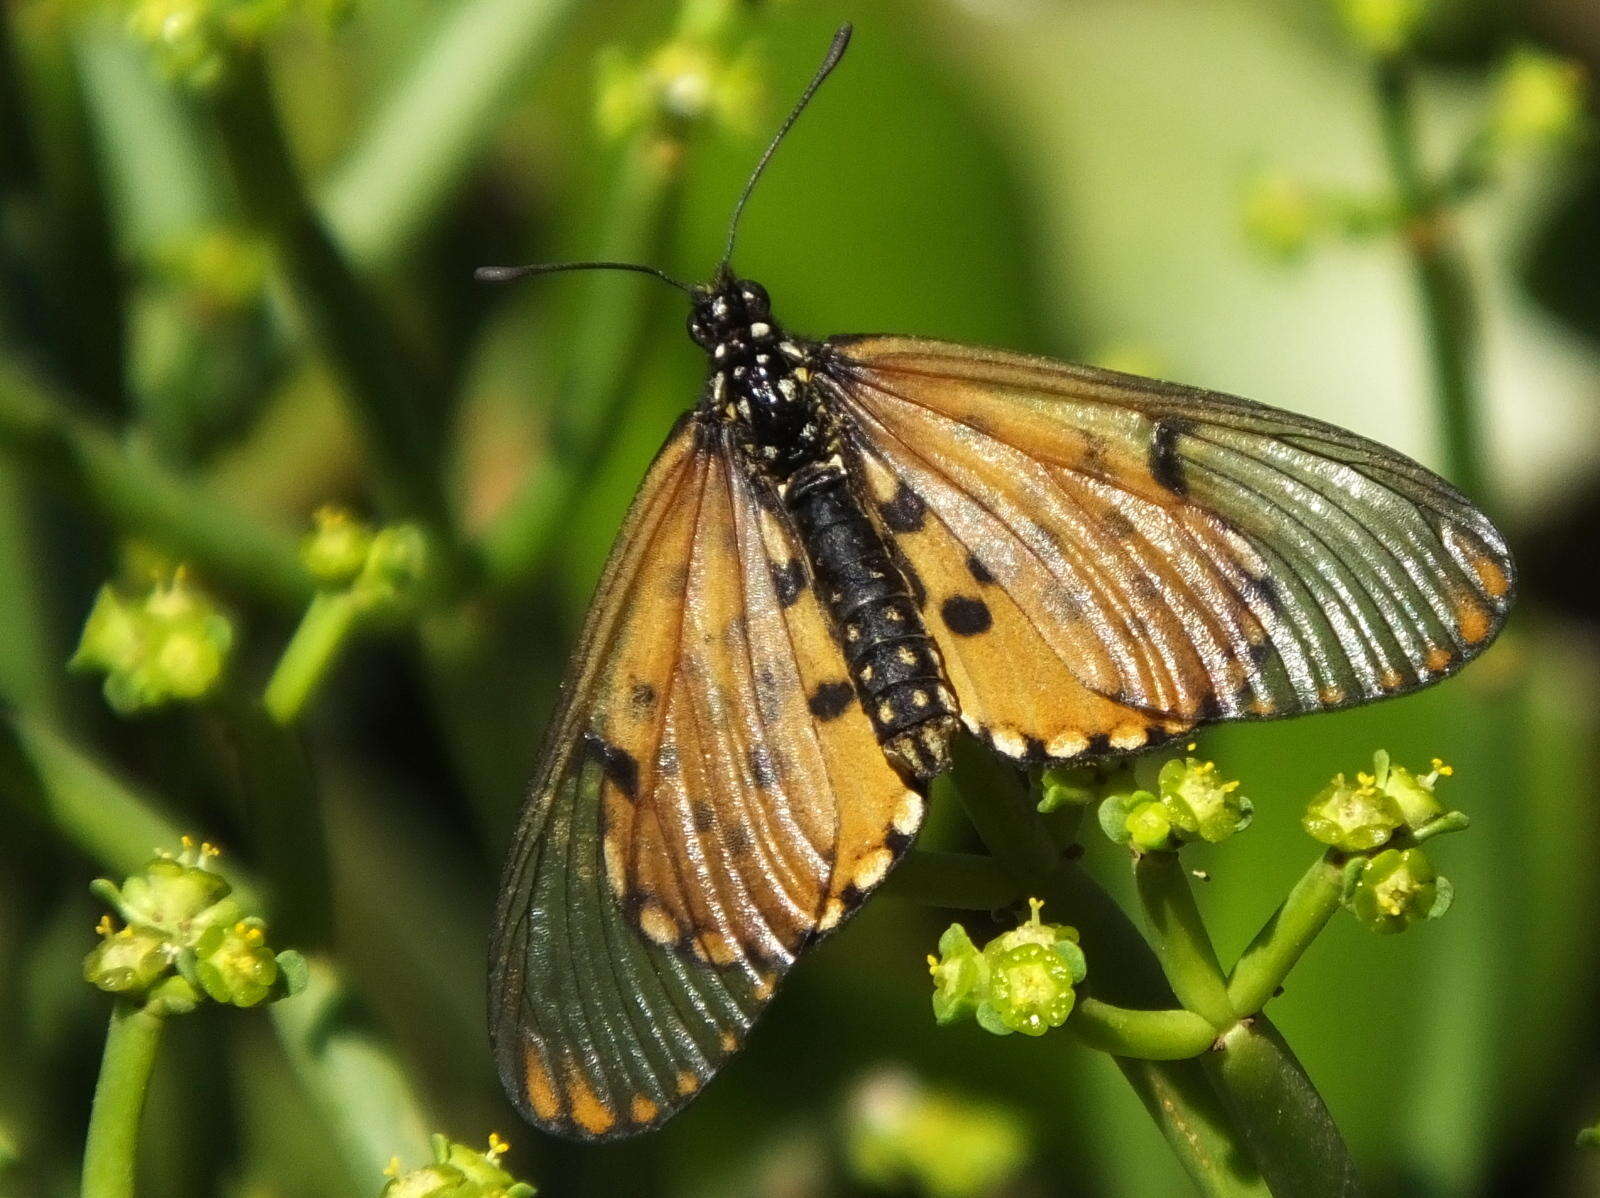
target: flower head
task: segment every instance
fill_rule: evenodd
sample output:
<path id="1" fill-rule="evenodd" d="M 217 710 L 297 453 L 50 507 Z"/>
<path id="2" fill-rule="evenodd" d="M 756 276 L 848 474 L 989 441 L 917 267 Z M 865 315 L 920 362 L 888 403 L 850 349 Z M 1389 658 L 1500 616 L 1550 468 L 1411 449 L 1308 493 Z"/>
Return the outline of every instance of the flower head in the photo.
<path id="1" fill-rule="evenodd" d="M 390 1179 L 381 1192 L 381 1198 L 533 1198 L 536 1192 L 533 1186 L 517 1180 L 499 1164 L 509 1145 L 496 1134 L 491 1133 L 487 1150 L 474 1149 L 436 1133 L 432 1138 L 434 1161 L 414 1170 L 404 1170 L 396 1158 L 388 1168 Z"/>
<path id="2" fill-rule="evenodd" d="M 1439 875 L 1422 849 L 1412 848 L 1404 850 L 1388 849 L 1369 860 L 1353 877 L 1353 885 L 1344 903 L 1363 925 L 1380 934 L 1398 933 L 1423 920 L 1440 917 L 1449 907 L 1454 892 L 1447 880 Z"/>
<path id="3" fill-rule="evenodd" d="M 181 566 L 165 581 L 159 580 L 143 594 L 131 594 L 108 583 L 100 589 L 68 668 L 104 674 L 103 693 L 113 709 L 124 716 L 176 702 L 201 700 L 215 691 L 222 680 L 234 639 L 233 624 L 211 598 L 193 584 Z"/>

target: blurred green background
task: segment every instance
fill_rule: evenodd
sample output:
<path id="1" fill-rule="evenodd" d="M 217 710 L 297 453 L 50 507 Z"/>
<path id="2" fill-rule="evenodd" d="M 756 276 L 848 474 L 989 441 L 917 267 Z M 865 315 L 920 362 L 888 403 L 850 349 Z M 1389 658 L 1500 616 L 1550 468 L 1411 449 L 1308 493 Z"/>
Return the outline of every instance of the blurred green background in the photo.
<path id="1" fill-rule="evenodd" d="M 470 281 L 481 263 L 629 256 L 698 280 L 715 264 L 732 198 L 841 19 L 857 24 L 853 51 L 786 144 L 746 214 L 736 263 L 771 289 L 779 318 L 799 332 L 904 331 L 1036 351 L 1203 384 L 1329 419 L 1446 468 L 1426 327 L 1402 237 L 1319 235 L 1299 254 L 1262 246 L 1262 212 L 1292 233 L 1306 211 L 1292 180 L 1358 195 L 1388 185 L 1370 59 L 1342 20 L 1385 3 L 1129 0 L 581 5 L 561 0 L 140 0 L 13 0 L 0 16 L 0 1136 L 0 1196 L 73 1194 L 109 1001 L 79 979 L 97 913 L 87 881 L 129 873 L 180 830 L 218 841 L 282 911 L 294 908 L 297 862 L 257 819 L 275 791 L 228 701 L 118 718 L 68 661 L 99 585 L 181 559 L 236 619 L 232 692 L 258 695 L 311 592 L 293 549 L 321 504 L 429 524 L 453 579 L 447 599 L 352 646 L 298 724 L 315 801 L 289 816 L 324 828 L 333 890 L 322 910 L 273 923 L 320 950 L 318 989 L 266 1012 L 205 1011 L 177 1020 L 163 1045 L 140 1152 L 142 1194 L 248 1196 L 377 1194 L 389 1154 L 420 1164 L 431 1128 L 473 1143 L 506 1134 L 514 1170 L 550 1194 L 811 1195 L 885 1188 L 849 1149 L 867 1121 L 929 1095 L 1000 1119 L 1003 1166 L 970 1193 L 1147 1195 L 1184 1192 L 1186 1181 L 1114 1066 L 1061 1035 L 1024 1043 L 931 1023 L 924 958 L 950 917 L 885 896 L 798 968 L 749 1046 L 689 1112 L 658 1134 L 614 1148 L 567 1146 L 523 1127 L 497 1090 L 483 1032 L 485 938 L 499 865 L 570 640 L 635 482 L 704 372 L 678 295 L 633 276 L 568 276 L 501 290 Z M 1582 135 L 1557 152 L 1519 156 L 1450 217 L 1482 336 L 1470 361 L 1485 429 L 1481 497 L 1509 534 L 1525 574 L 1522 601 L 1502 642 L 1462 676 L 1424 694 L 1347 714 L 1209 733 L 1203 745 L 1256 801 L 1250 834 L 1190 861 L 1213 878 L 1200 897 L 1225 961 L 1238 952 L 1315 854 L 1297 819 L 1318 786 L 1385 746 L 1401 761 L 1454 763 L 1448 800 L 1475 820 L 1436 854 L 1458 893 L 1447 919 L 1386 939 L 1339 915 L 1271 1007 L 1379 1195 L 1600 1192 L 1600 1159 L 1573 1138 L 1599 1117 L 1595 523 L 1600 514 L 1600 156 Z M 1529 43 L 1593 69 L 1600 61 L 1600 18 L 1589 0 L 1418 0 L 1415 67 L 1423 157 L 1438 165 L 1493 112 L 1507 54 Z M 1091 842 L 1089 868 L 1121 887 L 1125 854 Z M 963 845 L 960 815 L 944 810 L 926 843 Z"/>

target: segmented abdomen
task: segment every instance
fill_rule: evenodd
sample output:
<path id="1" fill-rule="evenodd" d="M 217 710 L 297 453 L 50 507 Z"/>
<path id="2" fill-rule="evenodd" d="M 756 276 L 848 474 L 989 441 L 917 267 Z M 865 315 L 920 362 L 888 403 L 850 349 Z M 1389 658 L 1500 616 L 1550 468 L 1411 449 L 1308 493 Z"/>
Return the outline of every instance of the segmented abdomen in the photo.
<path id="1" fill-rule="evenodd" d="M 956 727 L 957 704 L 945 680 L 940 655 L 885 541 L 858 502 L 841 467 L 833 461 L 803 466 L 790 480 L 785 497 L 811 561 L 819 593 L 832 618 L 855 688 L 880 742 L 893 760 L 920 777 L 930 777 L 948 765 L 948 742 Z"/>

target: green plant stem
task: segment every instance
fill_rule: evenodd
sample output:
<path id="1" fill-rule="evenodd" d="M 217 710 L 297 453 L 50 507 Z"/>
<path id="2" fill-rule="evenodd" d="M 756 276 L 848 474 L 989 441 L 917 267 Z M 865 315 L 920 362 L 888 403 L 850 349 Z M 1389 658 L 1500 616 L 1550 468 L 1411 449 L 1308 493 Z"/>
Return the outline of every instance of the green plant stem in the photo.
<path id="1" fill-rule="evenodd" d="M 324 208 L 328 223 L 353 260 L 369 270 L 389 265 L 421 234 L 428 221 L 451 196 L 512 105 L 578 5 L 574 0 L 466 0 L 443 11 L 437 30 L 422 40 L 418 59 L 385 99 L 361 140 L 326 188 Z"/>
<path id="2" fill-rule="evenodd" d="M 1203 1016 L 1219 1031 L 1231 1026 L 1237 1018 L 1227 992 L 1224 975 L 1197 907 L 1187 873 L 1176 852 L 1157 852 L 1137 855 L 1134 866 L 1136 887 L 1147 923 L 1151 944 L 1167 979 L 1182 1006 Z"/>
<path id="3" fill-rule="evenodd" d="M 1348 1149 L 1323 1100 L 1280 1035 L 1264 1016 L 1239 1022 L 1221 1037 L 1217 1051 L 1203 1058 L 1205 1066 L 1249 1144 L 1262 1175 L 1274 1195 L 1292 1195 L 1296 1198 L 1354 1198 L 1363 1191 Z"/>
<path id="4" fill-rule="evenodd" d="M 312 595 L 311 581 L 300 563 L 294 538 L 257 522 L 202 487 L 183 481 L 134 453 L 124 450 L 107 430 L 73 413 L 69 404 L 38 379 L 12 365 L 0 361 L 0 456 L 73 502 L 81 504 L 123 534 L 147 539 L 169 554 L 191 564 L 209 580 L 287 608 L 302 608 Z"/>
<path id="5" fill-rule="evenodd" d="M 1481 418 L 1483 406 L 1475 369 L 1478 337 L 1477 318 L 1464 255 L 1440 203 L 1440 195 L 1425 173 L 1417 141 L 1414 67 L 1406 57 L 1386 57 L 1376 64 L 1375 77 L 1384 146 L 1395 190 L 1407 219 L 1404 242 L 1421 304 L 1438 405 L 1446 473 L 1464 491 L 1481 504 L 1492 506 L 1484 464 Z"/>
<path id="6" fill-rule="evenodd" d="M 436 430 L 428 417 L 428 395 L 439 391 L 387 316 L 382 298 L 363 285 L 308 199 L 275 106 L 265 66 L 256 54 L 242 52 L 234 61 L 228 85 L 218 90 L 210 108 L 244 210 L 269 240 L 308 324 L 342 381 L 364 431 L 380 498 L 391 512 L 421 520 L 448 546 L 452 543 L 448 505 L 441 482 Z"/>
<path id="7" fill-rule="evenodd" d="M 1316 860 L 1294 886 L 1288 896 L 1239 957 L 1228 980 L 1227 994 L 1234 1010 L 1243 1018 L 1257 1014 L 1283 983 L 1285 978 L 1340 906 L 1343 858 L 1331 849 Z"/>
<path id="8" fill-rule="evenodd" d="M 1024 897 L 1019 887 L 993 858 L 986 855 L 932 850 L 913 850 L 900 862 L 884 887 L 884 892 L 904 899 L 952 909 L 992 911 L 1011 905 Z"/>
<path id="9" fill-rule="evenodd" d="M 113 1007 L 92 1106 L 83 1162 L 82 1198 L 132 1198 L 134 1191 L 136 1151 L 142 1112 L 165 1021 L 163 1017 L 120 997 Z"/>
<path id="10" fill-rule="evenodd" d="M 1136 1010 L 1110 1004 L 1090 996 L 1085 996 L 1076 1004 L 1067 1024 L 1086 1045 L 1116 1056 L 1151 1061 L 1183 1060 L 1199 1056 L 1209 1050 L 1217 1037 L 1216 1029 L 1203 1017 L 1184 1009 Z"/>
<path id="11" fill-rule="evenodd" d="M 309 703 L 326 680 L 338 658 L 360 625 L 362 607 L 356 597 L 346 591 L 319 593 L 313 598 L 266 685 L 263 702 L 267 712 L 278 725 L 288 727 L 298 723 Z"/>
<path id="12" fill-rule="evenodd" d="M 645 338 L 642 333 L 661 299 L 652 285 L 644 281 L 597 277 L 581 283 L 584 315 L 566 358 L 566 373 L 551 412 L 553 448 L 482 535 L 477 551 L 490 582 L 512 588 L 539 574 L 570 526 L 574 507 L 597 468 L 632 398 Z M 678 136 L 653 131 L 639 136 L 628 148 L 598 253 L 609 259 L 648 263 L 661 260 L 673 224 L 681 190 L 685 145 Z"/>

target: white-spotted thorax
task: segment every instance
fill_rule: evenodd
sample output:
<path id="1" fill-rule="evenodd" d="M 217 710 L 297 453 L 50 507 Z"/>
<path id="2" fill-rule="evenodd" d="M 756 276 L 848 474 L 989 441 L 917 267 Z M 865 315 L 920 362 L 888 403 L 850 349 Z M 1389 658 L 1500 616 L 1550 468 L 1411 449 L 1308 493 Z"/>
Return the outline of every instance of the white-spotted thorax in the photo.
<path id="1" fill-rule="evenodd" d="M 798 468 L 828 456 L 831 438 L 825 407 L 814 385 L 817 345 L 788 335 L 773 317 L 768 293 L 758 282 L 737 278 L 724 266 L 710 284 L 695 288 L 688 327 L 691 338 L 708 353 L 711 368 L 701 405 L 712 418 L 733 427 L 737 441 L 755 466 L 779 483 L 789 478 Z"/>

